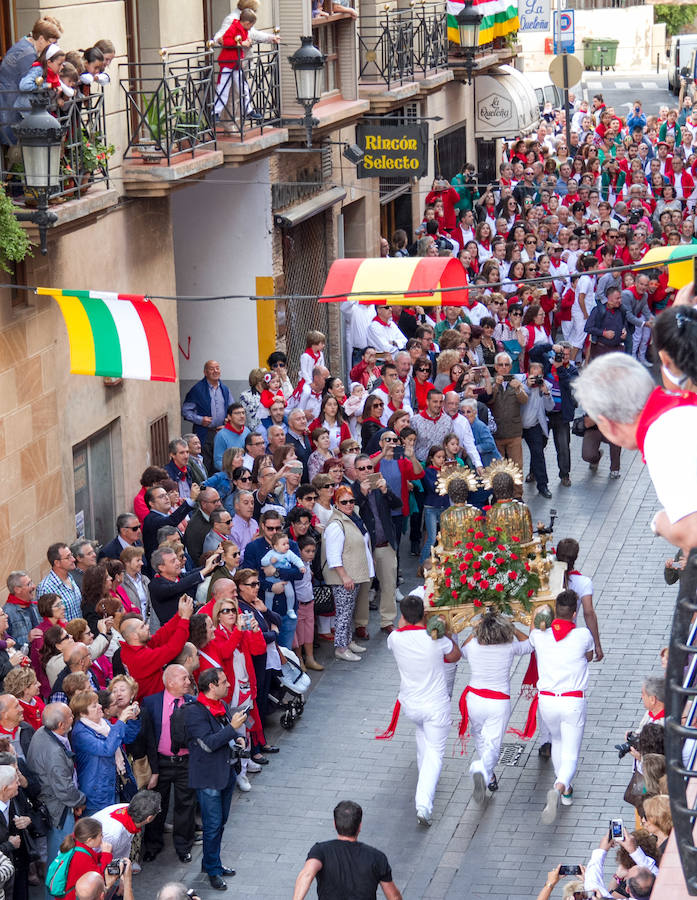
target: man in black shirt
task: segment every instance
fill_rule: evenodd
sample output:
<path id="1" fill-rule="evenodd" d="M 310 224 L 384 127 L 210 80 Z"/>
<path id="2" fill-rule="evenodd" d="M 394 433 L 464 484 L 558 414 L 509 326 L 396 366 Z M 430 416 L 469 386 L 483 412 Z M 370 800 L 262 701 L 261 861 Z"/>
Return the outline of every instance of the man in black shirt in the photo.
<path id="1" fill-rule="evenodd" d="M 391 869 L 385 854 L 369 845 L 358 842 L 362 819 L 362 807 L 351 801 L 342 801 L 334 808 L 334 822 L 338 839 L 317 843 L 310 850 L 307 860 L 296 881 L 293 900 L 304 900 L 313 881 L 317 877 L 317 892 L 319 900 L 376 900 L 378 885 L 388 900 L 402 900 L 401 893 L 393 882 Z"/>

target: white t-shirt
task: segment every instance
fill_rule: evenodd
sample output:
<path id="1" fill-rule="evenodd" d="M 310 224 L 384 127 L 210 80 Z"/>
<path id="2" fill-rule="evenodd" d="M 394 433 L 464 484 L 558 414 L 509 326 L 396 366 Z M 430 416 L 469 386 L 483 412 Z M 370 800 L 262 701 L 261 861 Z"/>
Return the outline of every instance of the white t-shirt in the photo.
<path id="1" fill-rule="evenodd" d="M 532 648 L 529 640 L 522 641 L 514 640 L 510 643 L 490 645 L 480 645 L 476 638 L 474 638 L 463 646 L 463 652 L 470 666 L 469 686 L 476 688 L 485 688 L 503 693 L 510 694 L 510 670 L 516 657 L 532 652 Z"/>
<path id="2" fill-rule="evenodd" d="M 697 439 L 697 407 L 687 407 L 674 408 L 663 414 L 649 427 L 645 440 L 644 451 L 647 467 L 659 500 L 672 524 L 697 511 Z"/>
<path id="3" fill-rule="evenodd" d="M 388 636 L 387 645 L 395 657 L 401 677 L 399 699 L 406 712 L 410 709 L 433 709 L 451 706 L 445 678 L 445 657 L 453 648 L 452 642 L 447 636 L 434 641 L 426 629 L 419 628 L 414 630 L 395 630 Z"/>
<path id="4" fill-rule="evenodd" d="M 581 609 L 582 604 L 581 601 L 584 596 L 593 594 L 593 585 L 591 579 L 579 573 L 575 573 L 568 576 L 568 588 L 576 593 L 578 597 L 577 612 Z"/>
<path id="5" fill-rule="evenodd" d="M 544 631 L 534 629 L 530 632 L 529 641 L 532 647 L 536 651 L 539 676 L 537 688 L 558 694 L 585 689 L 588 681 L 588 661 L 585 654 L 594 650 L 594 642 L 590 631 L 584 627 L 577 627 L 560 641 L 556 641 L 551 628 Z"/>

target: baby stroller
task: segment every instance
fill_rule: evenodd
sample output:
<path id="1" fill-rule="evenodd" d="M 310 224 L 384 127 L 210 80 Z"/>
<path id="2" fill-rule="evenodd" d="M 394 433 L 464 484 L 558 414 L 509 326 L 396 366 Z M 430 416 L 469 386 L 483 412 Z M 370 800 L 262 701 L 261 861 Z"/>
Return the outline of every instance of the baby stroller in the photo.
<path id="1" fill-rule="evenodd" d="M 294 652 L 285 648 L 278 648 L 286 660 L 282 665 L 280 675 L 274 675 L 268 697 L 272 708 L 277 709 L 281 711 L 280 723 L 283 728 L 289 730 L 294 727 L 296 719 L 303 715 L 304 707 L 304 694 L 311 683 L 311 679 L 300 667 L 298 658 Z"/>

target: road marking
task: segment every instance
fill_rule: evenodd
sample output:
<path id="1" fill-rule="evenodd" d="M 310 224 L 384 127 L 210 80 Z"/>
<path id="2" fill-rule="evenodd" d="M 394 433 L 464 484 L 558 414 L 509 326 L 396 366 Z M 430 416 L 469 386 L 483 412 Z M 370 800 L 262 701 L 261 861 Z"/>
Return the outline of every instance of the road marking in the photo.
<path id="1" fill-rule="evenodd" d="M 598 91 L 602 89 L 602 82 L 590 82 L 590 81 L 585 83 L 588 90 Z"/>
<path id="2" fill-rule="evenodd" d="M 642 88 L 646 90 L 655 91 L 659 91 L 660 89 L 659 85 L 655 82 L 641 82 Z"/>
<path id="3" fill-rule="evenodd" d="M 613 88 L 615 90 L 629 90 L 630 88 L 629 82 L 619 81 L 615 81 Z"/>

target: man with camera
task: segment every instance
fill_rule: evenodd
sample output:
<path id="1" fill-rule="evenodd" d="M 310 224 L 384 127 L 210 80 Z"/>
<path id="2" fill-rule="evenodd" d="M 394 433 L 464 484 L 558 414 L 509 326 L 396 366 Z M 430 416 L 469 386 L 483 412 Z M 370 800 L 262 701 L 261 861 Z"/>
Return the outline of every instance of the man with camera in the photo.
<path id="1" fill-rule="evenodd" d="M 231 712 L 224 699 L 231 687 L 223 668 L 209 668 L 199 676 L 199 694 L 196 701 L 187 705 L 185 717 L 188 739 L 189 761 L 189 787 L 196 790 L 201 811 L 203 831 L 203 848 L 202 867 L 214 889 L 224 891 L 228 887 L 222 876 L 232 876 L 236 871 L 223 865 L 220 856 L 221 843 L 235 785 L 238 758 L 246 743 L 246 735 L 242 729 L 248 713 L 241 711 Z"/>
<path id="2" fill-rule="evenodd" d="M 495 376 L 492 393 L 484 398 L 490 407 L 496 423 L 495 443 L 502 457 L 510 459 L 523 469 L 522 437 L 523 426 L 521 415 L 521 407 L 528 403 L 528 397 L 523 382 L 516 376 L 511 374 L 511 358 L 506 352 L 499 352 L 494 359 Z M 516 486 L 516 498 L 522 498 L 522 487 Z"/>
<path id="3" fill-rule="evenodd" d="M 591 311 L 585 325 L 585 331 L 591 336 L 590 359 L 609 352 L 622 352 L 627 334 L 626 329 L 626 311 L 623 306 L 621 290 L 617 287 L 611 286 L 606 289 L 606 304 L 598 303 Z"/>
<path id="4" fill-rule="evenodd" d="M 544 453 L 548 438 L 549 427 L 547 414 L 554 410 L 554 403 L 548 384 L 543 375 L 543 366 L 539 363 L 530 363 L 527 381 L 523 388 L 529 400 L 521 409 L 522 435 L 528 446 L 530 453 L 530 465 L 539 493 L 547 499 L 551 499 L 552 495 L 548 488 L 548 478 Z"/>
<path id="5" fill-rule="evenodd" d="M 93 871 L 86 873 L 79 878 L 75 886 L 75 900 L 104 900 L 118 894 L 125 900 L 134 900 L 132 881 L 133 870 L 131 860 L 127 858 L 113 859 L 106 867 L 104 878 L 97 872 Z"/>

